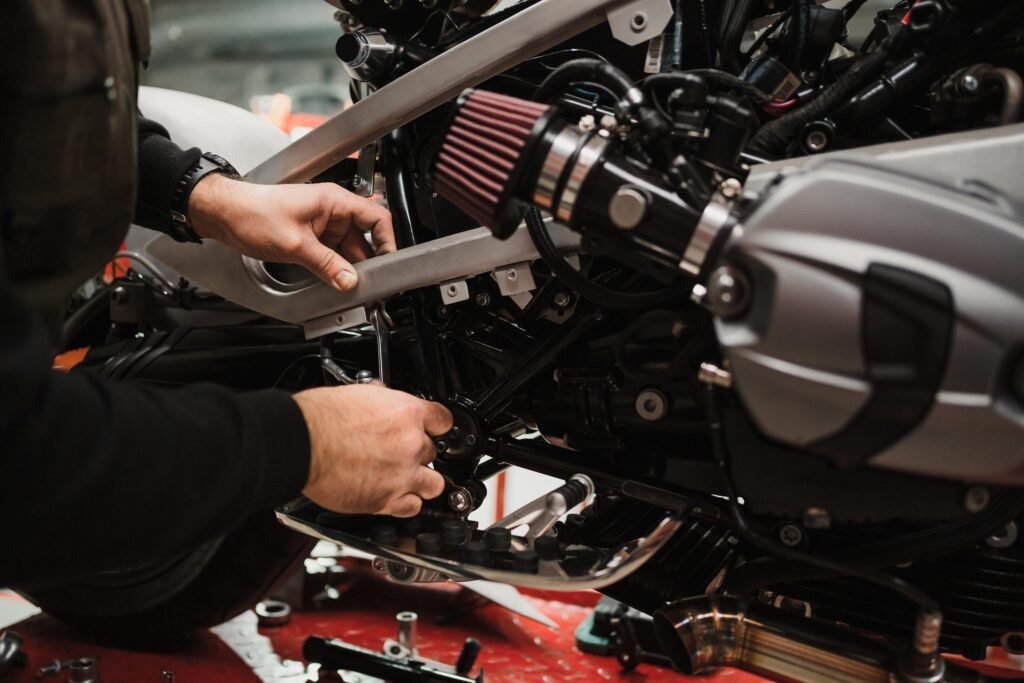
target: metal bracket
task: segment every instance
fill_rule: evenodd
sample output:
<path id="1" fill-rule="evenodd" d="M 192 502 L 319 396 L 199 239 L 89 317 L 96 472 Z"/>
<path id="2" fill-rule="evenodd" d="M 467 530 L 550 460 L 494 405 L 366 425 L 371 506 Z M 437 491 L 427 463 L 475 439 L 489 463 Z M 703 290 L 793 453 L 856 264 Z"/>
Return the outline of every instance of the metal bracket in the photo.
<path id="1" fill-rule="evenodd" d="M 529 262 L 520 262 L 494 271 L 492 275 L 496 281 L 502 296 L 510 296 L 531 291 L 536 288 Z"/>
<path id="2" fill-rule="evenodd" d="M 662 34 L 672 17 L 673 13 L 671 0 L 635 0 L 630 3 L 609 8 L 607 12 L 607 20 L 614 38 L 630 46 L 635 46 Z"/>
<path id="3" fill-rule="evenodd" d="M 585 493 L 581 500 L 567 499 L 566 486 L 560 487 L 530 502 L 493 524 L 491 528 L 502 528 L 512 530 L 524 525 L 529 526 L 525 538 L 530 542 L 544 535 L 554 526 L 557 521 L 571 509 L 591 496 L 595 489 L 592 479 L 582 474 L 576 474 L 568 481 L 580 483 Z"/>
<path id="4" fill-rule="evenodd" d="M 361 148 L 358 158 L 356 168 L 356 174 L 353 180 L 353 190 L 355 194 L 364 197 L 369 197 L 373 195 L 375 187 L 377 143 L 375 141 Z"/>
<path id="5" fill-rule="evenodd" d="M 446 305 L 452 305 L 469 299 L 469 289 L 466 280 L 456 280 L 440 284 L 439 289 L 442 298 L 442 302 Z"/>
<path id="6" fill-rule="evenodd" d="M 304 325 L 305 339 L 314 339 L 335 332 L 366 324 L 370 321 L 365 307 L 358 307 L 334 313 L 309 321 Z"/>

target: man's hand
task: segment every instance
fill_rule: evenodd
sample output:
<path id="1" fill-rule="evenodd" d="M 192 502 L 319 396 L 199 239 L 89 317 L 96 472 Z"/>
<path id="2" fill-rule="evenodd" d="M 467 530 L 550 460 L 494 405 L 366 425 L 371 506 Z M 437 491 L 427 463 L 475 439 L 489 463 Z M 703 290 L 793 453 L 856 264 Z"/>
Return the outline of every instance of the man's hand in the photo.
<path id="1" fill-rule="evenodd" d="M 394 252 L 396 247 L 390 214 L 379 204 L 351 193 L 331 183 L 307 185 L 258 185 L 230 179 L 220 174 L 210 174 L 196 186 L 189 199 L 188 216 L 195 230 L 201 237 L 215 239 L 246 255 L 266 261 L 290 263 L 303 266 L 337 289 L 344 291 L 354 288 L 358 279 L 352 264 L 379 254 Z M 366 231 L 370 233 L 374 247 L 365 240 Z"/>
<path id="2" fill-rule="evenodd" d="M 419 513 L 423 500 L 438 497 L 444 490 L 444 480 L 439 473 L 425 466 L 436 456 L 436 447 L 429 435 L 439 436 L 452 428 L 452 414 L 440 404 L 419 399 L 409 394 L 375 385 L 353 385 L 343 387 L 310 389 L 294 396 L 306 420 L 311 440 L 311 458 L 310 473 L 303 494 L 324 508 L 338 512 L 380 514 L 409 518 Z"/>

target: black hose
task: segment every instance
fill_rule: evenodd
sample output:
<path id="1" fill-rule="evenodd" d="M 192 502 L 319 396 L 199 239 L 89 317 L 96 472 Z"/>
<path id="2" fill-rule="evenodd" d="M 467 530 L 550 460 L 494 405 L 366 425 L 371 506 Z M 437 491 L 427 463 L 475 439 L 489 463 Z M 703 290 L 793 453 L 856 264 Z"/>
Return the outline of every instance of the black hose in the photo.
<path id="1" fill-rule="evenodd" d="M 654 307 L 675 301 L 679 301 L 685 292 L 682 288 L 674 286 L 655 291 L 635 293 L 620 292 L 594 282 L 590 280 L 572 267 L 557 249 L 549 234 L 539 210 L 532 206 L 526 213 L 526 221 L 529 233 L 543 260 L 553 274 L 584 298 L 605 308 L 621 310 L 631 310 Z"/>
<path id="2" fill-rule="evenodd" d="M 622 101 L 622 106 L 629 111 L 635 105 L 629 101 L 627 93 L 636 87 L 624 72 L 606 62 L 596 59 L 582 58 L 569 61 L 556 68 L 540 85 L 534 95 L 535 101 L 548 102 L 561 95 L 576 83 L 596 83 L 606 88 Z"/>
<path id="3" fill-rule="evenodd" d="M 714 84 L 733 91 L 740 93 L 755 104 L 763 104 L 770 101 L 771 97 L 753 85 L 734 75 L 718 69 L 692 69 L 687 71 L 653 74 L 644 79 L 641 88 L 648 102 L 654 100 L 653 93 L 657 88 L 667 86 L 684 87 L 691 84 L 679 76 L 686 75 L 693 75 L 701 77 Z"/>
<path id="4" fill-rule="evenodd" d="M 934 613 L 940 610 L 934 599 L 903 580 L 872 568 L 864 568 L 841 564 L 827 558 L 810 554 L 798 549 L 782 545 L 764 536 L 750 526 L 738 501 L 738 494 L 730 468 L 729 460 L 722 429 L 719 391 L 714 385 L 708 385 L 708 398 L 707 403 L 709 434 L 715 460 L 719 469 L 729 507 L 737 532 L 749 543 L 756 548 L 780 559 L 810 566 L 831 573 L 856 577 L 897 593 L 927 612 Z"/>
<path id="5" fill-rule="evenodd" d="M 850 548 L 829 556 L 832 561 L 844 565 L 875 569 L 897 565 L 907 562 L 943 556 L 974 547 L 980 540 L 1001 529 L 1024 512 L 1024 495 L 1010 493 L 997 498 L 983 511 L 971 516 L 929 528 Z M 762 588 L 773 584 L 834 578 L 841 575 L 802 563 L 769 559 L 750 562 L 736 569 L 729 577 L 729 590 L 738 594 L 751 594 Z"/>
<path id="6" fill-rule="evenodd" d="M 889 53 L 886 45 L 882 45 L 877 51 L 863 57 L 856 62 L 830 86 L 809 103 L 763 126 L 750 141 L 747 149 L 758 156 L 773 158 L 783 155 L 790 143 L 805 125 L 824 116 L 844 101 L 850 93 L 862 85 L 880 71 L 884 65 Z"/>
<path id="7" fill-rule="evenodd" d="M 722 39 L 720 49 L 720 57 L 722 68 L 734 74 L 739 74 L 743 67 L 740 47 L 746 26 L 749 22 L 756 0 L 737 0 L 736 7 L 729 20 L 728 25 Z"/>

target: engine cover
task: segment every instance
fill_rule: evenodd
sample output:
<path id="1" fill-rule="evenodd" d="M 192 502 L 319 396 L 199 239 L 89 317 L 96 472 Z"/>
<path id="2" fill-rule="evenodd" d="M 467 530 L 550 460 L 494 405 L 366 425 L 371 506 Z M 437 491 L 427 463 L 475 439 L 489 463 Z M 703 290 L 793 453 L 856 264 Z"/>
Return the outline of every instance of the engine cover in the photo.
<path id="1" fill-rule="evenodd" d="M 782 177 L 768 187 L 722 254 L 722 264 L 749 280 L 749 301 L 716 319 L 716 330 L 733 374 L 735 389 L 757 426 L 767 437 L 823 456 L 846 468 L 866 464 L 930 476 L 1008 485 L 1024 485 L 1024 221 L 1013 201 L 978 183 L 963 183 L 960 188 L 938 185 L 872 163 L 832 158 Z"/>

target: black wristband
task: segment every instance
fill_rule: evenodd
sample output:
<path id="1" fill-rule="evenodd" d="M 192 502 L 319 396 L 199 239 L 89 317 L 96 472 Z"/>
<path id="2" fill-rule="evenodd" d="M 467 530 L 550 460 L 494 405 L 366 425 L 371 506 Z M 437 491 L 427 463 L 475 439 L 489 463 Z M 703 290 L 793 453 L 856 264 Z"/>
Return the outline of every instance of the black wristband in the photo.
<path id="1" fill-rule="evenodd" d="M 211 173 L 219 173 L 235 178 L 240 177 L 235 168 L 223 158 L 215 154 L 209 153 L 203 153 L 197 161 L 181 178 L 175 190 L 170 209 L 171 224 L 169 233 L 171 237 L 180 242 L 188 242 L 201 243 L 201 239 L 194 229 L 187 217 L 188 202 L 194 189 L 201 180 Z"/>

